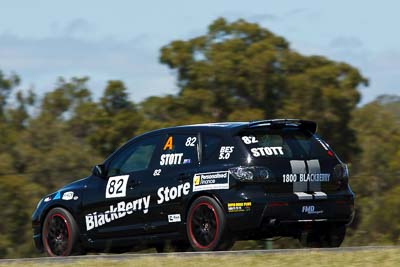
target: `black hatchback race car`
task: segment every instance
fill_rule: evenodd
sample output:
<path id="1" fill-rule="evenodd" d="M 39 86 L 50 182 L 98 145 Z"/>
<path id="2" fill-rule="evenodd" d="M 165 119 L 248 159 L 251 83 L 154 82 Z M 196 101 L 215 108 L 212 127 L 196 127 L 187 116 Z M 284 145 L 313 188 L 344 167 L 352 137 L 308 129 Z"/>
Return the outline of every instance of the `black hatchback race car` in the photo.
<path id="1" fill-rule="evenodd" d="M 345 237 L 346 225 L 352 221 L 354 214 L 354 195 L 349 186 L 347 165 L 343 164 L 327 143 L 315 134 L 317 127 L 315 122 L 300 120 L 266 120 L 264 121 L 204 124 L 174 127 L 153 131 L 133 138 L 107 158 L 103 164 L 95 166 L 90 176 L 72 183 L 45 197 L 40 201 L 32 217 L 35 246 L 51 256 L 78 254 L 88 251 L 105 251 L 116 252 L 154 246 L 161 252 L 167 241 L 175 250 L 182 251 L 191 248 L 196 251 L 225 250 L 230 248 L 235 240 L 263 239 L 276 236 L 288 236 L 298 238 L 305 247 L 338 247 Z"/>

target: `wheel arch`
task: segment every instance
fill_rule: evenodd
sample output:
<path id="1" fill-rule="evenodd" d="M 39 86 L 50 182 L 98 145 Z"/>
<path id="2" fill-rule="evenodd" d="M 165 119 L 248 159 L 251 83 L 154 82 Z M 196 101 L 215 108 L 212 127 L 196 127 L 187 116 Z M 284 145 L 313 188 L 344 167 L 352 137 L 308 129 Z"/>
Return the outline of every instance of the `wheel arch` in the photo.
<path id="1" fill-rule="evenodd" d="M 184 220 L 185 224 L 187 221 L 187 217 L 189 209 L 193 202 L 198 198 L 204 196 L 206 196 L 214 199 L 222 209 L 224 211 L 225 211 L 224 207 L 222 203 L 223 203 L 219 195 L 217 194 L 206 191 L 200 191 L 202 192 L 197 192 L 197 193 L 192 195 L 188 202 L 186 203 L 184 213 Z"/>
<path id="2" fill-rule="evenodd" d="M 69 212 L 77 224 L 79 233 L 78 234 L 79 238 L 81 238 L 80 234 L 81 232 L 80 225 L 72 209 L 69 207 L 60 203 L 52 203 L 54 204 L 50 205 L 43 210 L 40 220 L 40 233 L 44 232 L 43 231 L 43 225 L 46 217 L 51 210 L 55 208 L 62 208 Z"/>

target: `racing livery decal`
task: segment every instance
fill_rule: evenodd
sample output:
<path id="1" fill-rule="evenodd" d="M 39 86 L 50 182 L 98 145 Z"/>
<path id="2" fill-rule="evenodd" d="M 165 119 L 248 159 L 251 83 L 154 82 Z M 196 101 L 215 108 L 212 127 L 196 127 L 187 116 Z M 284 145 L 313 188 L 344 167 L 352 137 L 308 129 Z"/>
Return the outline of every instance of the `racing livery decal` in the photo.
<path id="1" fill-rule="evenodd" d="M 221 146 L 220 150 L 219 159 L 229 159 L 232 152 L 233 152 L 234 148 L 234 146 Z"/>
<path id="2" fill-rule="evenodd" d="M 168 217 L 168 222 L 170 223 L 177 222 L 181 222 L 181 218 L 180 214 L 169 214 Z"/>
<path id="3" fill-rule="evenodd" d="M 267 156 L 271 156 L 275 155 L 276 156 L 280 155 L 284 155 L 283 148 L 284 147 L 278 146 L 276 147 L 260 147 L 252 148 L 251 151 L 254 157 Z"/>
<path id="4" fill-rule="evenodd" d="M 188 182 L 184 184 L 181 184 L 176 187 L 168 188 L 170 187 L 162 187 L 157 190 L 157 195 L 158 197 L 157 204 L 161 204 L 164 202 L 168 202 L 184 195 L 188 195 L 190 191 L 190 183 Z"/>
<path id="5" fill-rule="evenodd" d="M 193 180 L 193 192 L 205 190 L 225 189 L 229 189 L 229 172 L 227 171 L 223 171 L 221 172 L 215 172 L 203 173 L 195 174 Z"/>
<path id="6" fill-rule="evenodd" d="M 160 164 L 161 166 L 174 165 L 180 165 L 182 162 L 183 153 L 174 153 L 172 154 L 162 154 L 160 160 Z"/>
<path id="7" fill-rule="evenodd" d="M 237 212 L 248 212 L 252 209 L 251 208 L 252 203 L 249 201 L 245 202 L 237 202 L 229 203 L 227 204 L 228 208 L 228 212 L 232 213 Z"/>
<path id="8" fill-rule="evenodd" d="M 85 216 L 86 226 L 87 231 L 94 229 L 101 226 L 105 224 L 124 217 L 127 215 L 131 214 L 136 211 L 142 211 L 145 215 L 148 211 L 150 200 L 150 195 L 140 198 L 130 202 L 121 201 L 115 205 L 111 205 L 107 211 L 103 212 L 96 212 L 90 213 Z"/>
<path id="9" fill-rule="evenodd" d="M 108 180 L 106 190 L 105 198 L 110 198 L 125 197 L 126 195 L 126 187 L 129 176 L 130 175 L 123 175 L 119 176 L 109 177 Z"/>
<path id="10" fill-rule="evenodd" d="M 69 192 L 64 192 L 62 198 L 64 200 L 72 200 L 74 197 L 74 192 L 72 191 L 67 191 Z"/>

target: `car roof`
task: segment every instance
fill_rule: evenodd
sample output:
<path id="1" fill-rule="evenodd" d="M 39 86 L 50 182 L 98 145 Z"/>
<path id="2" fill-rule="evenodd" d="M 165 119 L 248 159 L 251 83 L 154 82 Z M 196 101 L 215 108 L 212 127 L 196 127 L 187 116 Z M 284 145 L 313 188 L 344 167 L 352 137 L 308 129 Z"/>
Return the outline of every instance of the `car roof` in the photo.
<path id="1" fill-rule="evenodd" d="M 221 133 L 222 132 L 233 134 L 237 133 L 246 128 L 265 127 L 277 125 L 281 125 L 296 126 L 300 127 L 305 128 L 315 134 L 317 128 L 317 124 L 313 121 L 294 119 L 271 119 L 269 120 L 265 120 L 242 122 L 227 122 L 207 123 L 177 126 L 165 128 L 160 129 L 145 133 L 143 136 L 150 135 L 168 133 L 174 132 L 175 133 L 181 133 L 195 131 L 200 131 Z"/>

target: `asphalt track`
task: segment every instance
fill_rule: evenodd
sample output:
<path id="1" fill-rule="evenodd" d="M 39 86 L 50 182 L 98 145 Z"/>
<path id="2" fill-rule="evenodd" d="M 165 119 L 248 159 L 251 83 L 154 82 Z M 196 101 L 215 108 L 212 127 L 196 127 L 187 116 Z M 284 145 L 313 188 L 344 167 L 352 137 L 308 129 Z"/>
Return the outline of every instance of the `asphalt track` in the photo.
<path id="1" fill-rule="evenodd" d="M 207 256 L 234 255 L 246 255 L 269 254 L 291 254 L 298 253 L 321 252 L 343 252 L 366 251 L 396 249 L 400 249 L 400 246 L 360 246 L 358 247 L 347 247 L 331 248 L 309 249 L 282 249 L 260 250 L 249 250 L 227 251 L 199 252 L 190 252 L 168 253 L 135 253 L 113 254 L 101 254 L 80 256 L 58 257 L 46 257 L 30 258 L 8 259 L 0 259 L 0 264 L 30 262 L 42 263 L 61 262 L 69 263 L 82 260 L 98 259 L 113 260 L 132 260 L 136 258 L 151 257 L 193 257 L 209 255 Z"/>

